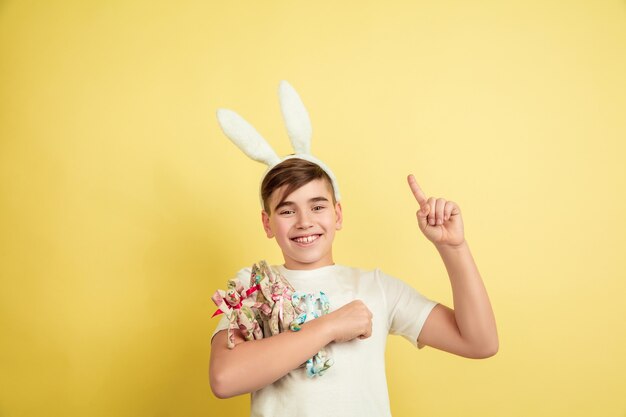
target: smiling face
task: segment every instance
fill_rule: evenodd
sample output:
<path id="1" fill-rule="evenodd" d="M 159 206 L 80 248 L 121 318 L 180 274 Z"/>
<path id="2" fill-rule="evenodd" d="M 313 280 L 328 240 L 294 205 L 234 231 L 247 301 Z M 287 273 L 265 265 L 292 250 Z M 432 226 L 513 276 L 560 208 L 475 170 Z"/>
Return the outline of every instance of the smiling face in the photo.
<path id="1" fill-rule="evenodd" d="M 332 256 L 332 245 L 336 230 L 340 230 L 342 225 L 342 215 L 340 203 L 333 204 L 332 188 L 324 178 L 311 181 L 284 197 L 282 201 L 278 201 L 282 193 L 282 187 L 273 192 L 269 202 L 270 214 L 263 210 L 262 215 L 263 225 L 268 238 L 275 238 L 282 251 L 285 261 L 285 267 L 289 269 L 313 269 L 334 264 Z"/>

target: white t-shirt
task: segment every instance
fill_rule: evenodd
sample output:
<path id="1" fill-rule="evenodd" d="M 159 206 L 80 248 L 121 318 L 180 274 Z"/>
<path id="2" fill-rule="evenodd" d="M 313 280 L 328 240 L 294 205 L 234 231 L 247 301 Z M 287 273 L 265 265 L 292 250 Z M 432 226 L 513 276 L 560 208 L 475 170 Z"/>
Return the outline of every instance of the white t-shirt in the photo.
<path id="1" fill-rule="evenodd" d="M 288 270 L 282 265 L 273 267 L 283 274 L 297 291 L 311 292 L 322 291 L 329 297 L 331 312 L 356 299 L 362 300 L 372 313 L 372 337 L 363 340 L 357 339 L 344 343 L 331 343 L 325 348 L 335 363 L 321 376 L 308 378 L 304 368 L 297 368 L 272 384 L 252 393 L 251 404 L 251 417 L 307 416 L 391 416 L 390 411 L 384 359 L 387 334 L 401 335 L 414 345 L 426 319 L 437 303 L 430 300 L 405 283 L 378 270 L 366 271 L 339 265 L 333 265 L 311 270 Z M 237 276 L 245 287 L 249 286 L 251 268 L 245 268 L 238 272 Z M 223 316 L 213 334 L 228 328 L 228 321 Z"/>

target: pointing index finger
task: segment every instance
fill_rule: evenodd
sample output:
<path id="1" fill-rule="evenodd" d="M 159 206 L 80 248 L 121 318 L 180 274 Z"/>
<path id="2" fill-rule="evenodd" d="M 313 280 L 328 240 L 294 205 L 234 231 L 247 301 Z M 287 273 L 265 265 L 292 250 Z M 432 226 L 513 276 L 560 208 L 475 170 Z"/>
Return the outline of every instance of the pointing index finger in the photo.
<path id="1" fill-rule="evenodd" d="M 407 179 L 410 187 L 413 193 L 413 194 L 420 206 L 420 207 L 425 205 L 427 203 L 427 199 L 424 193 L 419 186 L 417 182 L 412 174 L 410 174 Z"/>

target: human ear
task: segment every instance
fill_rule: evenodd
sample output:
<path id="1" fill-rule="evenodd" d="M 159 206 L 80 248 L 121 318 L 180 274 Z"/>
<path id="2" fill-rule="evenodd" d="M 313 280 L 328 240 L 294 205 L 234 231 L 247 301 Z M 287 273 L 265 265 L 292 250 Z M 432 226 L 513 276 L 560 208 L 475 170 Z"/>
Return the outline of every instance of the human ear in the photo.
<path id="1" fill-rule="evenodd" d="M 262 224 L 268 238 L 273 238 L 274 234 L 272 230 L 271 231 L 270 220 L 269 215 L 267 214 L 265 210 L 263 210 L 261 214 L 262 214 Z"/>
<path id="2" fill-rule="evenodd" d="M 336 224 L 335 226 L 336 230 L 340 230 L 342 227 L 343 217 L 341 203 L 339 203 L 339 202 L 335 204 L 336 220 Z"/>

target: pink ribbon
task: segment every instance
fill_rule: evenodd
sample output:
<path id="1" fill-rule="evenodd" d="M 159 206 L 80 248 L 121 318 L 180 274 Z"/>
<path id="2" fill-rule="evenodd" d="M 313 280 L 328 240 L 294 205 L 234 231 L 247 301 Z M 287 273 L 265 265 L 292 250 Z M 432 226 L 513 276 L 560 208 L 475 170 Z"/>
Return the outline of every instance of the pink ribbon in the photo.
<path id="1" fill-rule="evenodd" d="M 291 300 L 291 296 L 288 292 L 288 288 L 284 288 L 282 294 L 273 294 L 272 296 L 272 300 L 274 301 L 278 301 L 279 303 L 279 317 L 282 323 L 283 319 L 283 307 L 284 299 L 286 299 Z"/>
<path id="2" fill-rule="evenodd" d="M 239 309 L 241 308 L 243 304 L 243 300 L 245 299 L 258 290 L 260 290 L 260 286 L 261 285 L 257 284 L 255 286 L 251 287 L 243 293 L 242 297 L 240 298 L 240 302 L 236 305 L 231 307 L 231 309 Z M 218 308 L 211 317 L 212 318 L 220 314 L 226 313 L 225 312 Z"/>

